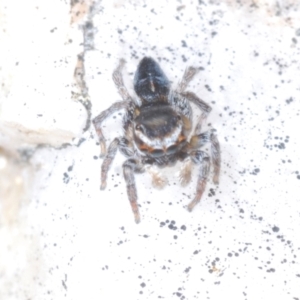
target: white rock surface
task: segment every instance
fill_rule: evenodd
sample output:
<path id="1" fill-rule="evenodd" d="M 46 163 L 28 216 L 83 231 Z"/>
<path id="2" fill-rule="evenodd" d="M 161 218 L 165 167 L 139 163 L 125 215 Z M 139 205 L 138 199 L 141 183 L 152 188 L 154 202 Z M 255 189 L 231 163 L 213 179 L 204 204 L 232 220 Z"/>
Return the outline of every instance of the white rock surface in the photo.
<path id="1" fill-rule="evenodd" d="M 21 2 L 17 1 L 2 1 L 0 8 L 2 17 L 0 22 L 1 56 L 1 63 L 0 76 L 2 84 L 0 95 L 0 146 L 14 148 L 29 145 L 46 144 L 57 146 L 70 142 L 81 134 L 86 120 L 86 112 L 82 105 L 72 99 L 72 93 L 75 89 L 74 78 L 74 72 L 78 60 L 77 56 L 83 49 L 83 38 L 77 26 L 71 25 L 70 5 L 61 1 L 53 1 L 41 4 L 40 1 Z"/>
<path id="2" fill-rule="evenodd" d="M 21 173 L 24 186 L 19 193 L 24 199 L 9 219 L 3 220 L 7 215 L 1 198 L 0 261 L 0 299 L 217 299 L 300 299 L 300 270 L 298 229 L 300 225 L 299 193 L 300 179 L 299 139 L 297 130 L 300 110 L 300 85 L 298 80 L 300 53 L 299 40 L 300 35 L 299 4 L 295 1 L 201 1 L 182 2 L 103 1 L 95 4 L 86 19 L 89 23 L 84 28 L 84 80 L 89 95 L 82 99 L 92 99 L 92 118 L 120 98 L 110 77 L 121 56 L 127 60 L 123 78 L 131 93 L 133 75 L 140 59 L 148 54 L 158 60 L 175 87 L 188 65 L 200 66 L 204 68 L 189 87 L 214 108 L 205 125 L 217 129 L 222 152 L 221 182 L 217 187 L 210 181 L 201 202 L 192 213 L 187 213 L 186 206 L 194 195 L 196 174 L 188 187 L 180 188 L 174 175 L 179 169 L 179 163 L 173 170 L 166 170 L 170 183 L 163 191 L 153 189 L 146 174 L 136 176 L 142 223 L 136 225 L 128 202 L 121 168 L 124 157 L 118 153 L 109 174 L 107 190 L 100 192 L 100 165 L 98 140 L 92 126 L 82 134 L 88 116 L 80 103 L 66 100 L 62 110 L 60 105 L 68 96 L 66 85 L 71 83 L 79 52 L 57 42 L 57 56 L 53 56 L 49 62 L 67 54 L 74 63 L 64 75 L 58 71 L 56 81 L 51 90 L 52 75 L 34 79 L 46 90 L 40 110 L 45 114 L 50 96 L 55 99 L 51 112 L 61 117 L 56 129 L 78 137 L 74 145 L 60 148 L 39 147 L 29 159 L 30 166 L 18 163 L 14 155 L 3 151 L 0 163 L 1 172 L 13 178 Z M 28 89 L 19 76 L 9 81 L 8 76 L 0 75 L 8 82 L 2 90 L 2 95 L 19 99 L 24 96 L 36 105 L 40 99 L 40 90 Z M 104 133 L 108 142 L 121 133 L 121 115 L 117 113 L 105 123 Z M 41 120 L 30 110 L 19 109 L 30 117 L 26 126 L 39 129 Z M 56 2 L 48 9 L 62 14 L 60 18 L 64 23 L 68 10 L 62 2 Z M 11 104 L 4 104 L 4 116 L 9 116 Z M 45 63 L 38 63 L 35 70 L 45 70 Z M 38 53 L 37 48 L 28 46 L 33 57 Z M 51 121 L 43 123 L 43 128 L 49 129 Z M 23 105 L 21 99 L 14 108 Z M 16 202 L 21 197 L 12 195 Z M 26 63 L 25 53 L 22 62 Z"/>

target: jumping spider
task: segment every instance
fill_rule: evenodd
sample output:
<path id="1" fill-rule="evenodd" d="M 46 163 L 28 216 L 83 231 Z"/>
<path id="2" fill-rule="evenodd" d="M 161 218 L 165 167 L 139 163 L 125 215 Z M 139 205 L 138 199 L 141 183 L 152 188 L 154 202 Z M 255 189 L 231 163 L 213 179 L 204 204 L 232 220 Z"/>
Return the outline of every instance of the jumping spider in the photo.
<path id="1" fill-rule="evenodd" d="M 220 147 L 214 129 L 201 133 L 201 126 L 210 111 L 211 107 L 191 92 L 184 91 L 198 70 L 190 66 L 185 72 L 182 80 L 175 91 L 170 90 L 170 82 L 158 64 L 151 57 L 144 57 L 140 62 L 134 77 L 134 89 L 139 99 L 132 98 L 124 85 L 121 72 L 125 62 L 121 60 L 113 75 L 114 82 L 123 100 L 115 103 L 96 117 L 93 121 L 99 139 L 101 150 L 101 155 L 104 159 L 101 169 L 101 190 L 105 189 L 108 171 L 118 148 L 127 158 L 123 165 L 123 173 L 127 188 L 127 192 L 136 223 L 140 223 L 140 216 L 137 201 L 137 193 L 135 184 L 134 173 L 140 173 L 149 170 L 152 176 L 154 186 L 163 187 L 167 181 L 157 170 L 154 166 L 163 167 L 173 165 L 179 160 L 184 162 L 180 172 L 180 183 L 185 186 L 191 179 L 192 164 L 198 165 L 199 171 L 195 196 L 188 206 L 188 210 L 192 211 L 194 207 L 200 200 L 205 188 L 210 167 L 210 157 L 206 152 L 199 150 L 206 142 L 211 142 L 211 153 L 214 170 L 213 183 L 218 184 L 220 169 Z M 113 140 L 106 151 L 105 139 L 101 129 L 102 123 L 108 116 L 122 109 L 126 111 L 123 120 L 124 135 Z M 189 140 L 189 135 L 192 129 L 192 110 L 189 101 L 195 104 L 203 111 Z"/>

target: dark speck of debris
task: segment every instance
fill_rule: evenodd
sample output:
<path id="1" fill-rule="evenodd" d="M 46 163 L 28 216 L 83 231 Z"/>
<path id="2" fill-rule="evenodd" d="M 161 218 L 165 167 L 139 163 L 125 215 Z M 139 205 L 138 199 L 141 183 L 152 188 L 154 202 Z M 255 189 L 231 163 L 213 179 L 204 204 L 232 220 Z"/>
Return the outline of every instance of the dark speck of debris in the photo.
<path id="1" fill-rule="evenodd" d="M 88 29 L 93 28 L 93 23 L 91 22 L 86 22 L 85 27 Z"/>
<path id="2" fill-rule="evenodd" d="M 271 269 L 267 270 L 267 272 L 275 272 L 275 269 L 273 268 L 269 268 Z"/>
<path id="3" fill-rule="evenodd" d="M 140 285 L 143 289 L 146 285 L 144 282 L 140 284 Z"/>
<path id="4" fill-rule="evenodd" d="M 209 85 L 205 85 L 205 87 L 210 93 L 212 91 Z"/>
<path id="5" fill-rule="evenodd" d="M 177 230 L 177 227 L 175 226 L 171 223 L 168 227 L 169 229 L 173 230 Z"/>
<path id="6" fill-rule="evenodd" d="M 260 169 L 259 168 L 255 168 L 252 173 L 249 174 L 253 175 L 257 175 L 260 171 Z"/>
<path id="7" fill-rule="evenodd" d="M 180 42 L 182 43 L 182 47 L 187 47 L 187 45 L 185 41 L 183 40 Z"/>
<path id="8" fill-rule="evenodd" d="M 279 227 L 275 226 L 272 228 L 273 232 L 279 232 L 280 228 L 279 230 Z"/>
<path id="9" fill-rule="evenodd" d="M 181 229 L 185 231 L 186 230 L 186 226 L 184 224 L 183 226 L 182 224 Z"/>
<path id="10" fill-rule="evenodd" d="M 215 190 L 211 188 L 209 191 L 209 192 L 208 196 L 211 197 L 211 196 L 215 196 Z"/>
<path id="11" fill-rule="evenodd" d="M 185 8 L 185 5 L 182 5 L 177 7 L 177 11 L 179 11 Z"/>
<path id="12" fill-rule="evenodd" d="M 85 141 L 87 140 L 85 138 L 81 138 L 78 142 L 78 144 L 76 146 L 78 147 Z"/>
<path id="13" fill-rule="evenodd" d="M 62 280 L 62 284 L 65 290 L 67 290 L 67 287 L 65 281 Z"/>
<path id="14" fill-rule="evenodd" d="M 68 184 L 70 180 L 70 178 L 68 174 L 66 173 L 63 174 L 64 178 L 63 176 L 63 182 L 66 184 Z"/>

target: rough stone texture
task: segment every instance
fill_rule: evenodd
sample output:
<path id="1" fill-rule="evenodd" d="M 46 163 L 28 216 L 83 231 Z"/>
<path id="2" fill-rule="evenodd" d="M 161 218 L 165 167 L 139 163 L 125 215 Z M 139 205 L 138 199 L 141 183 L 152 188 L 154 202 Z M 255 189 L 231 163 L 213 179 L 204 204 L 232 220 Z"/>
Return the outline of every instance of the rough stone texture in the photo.
<path id="1" fill-rule="evenodd" d="M 5 83 L 0 95 L 6 99 L 16 99 L 15 105 L 2 101 L 0 125 L 6 130 L 2 116 L 7 120 L 23 103 L 20 96 L 25 97 L 34 109 L 21 108 L 20 124 L 30 128 L 51 129 L 51 114 L 58 114 L 57 130 L 70 134 L 70 139 L 64 137 L 54 143 L 28 140 L 24 134 L 22 142 L 39 146 L 24 149 L 23 144 L 1 151 L 0 166 L 2 177 L 1 188 L 0 269 L 0 299 L 250 299 L 300 299 L 299 286 L 299 206 L 300 160 L 298 155 L 300 144 L 297 131 L 300 109 L 300 86 L 298 81 L 300 53 L 300 36 L 299 5 L 297 1 L 200 1 L 183 2 L 99 1 L 87 7 L 85 2 L 71 2 L 71 7 L 60 1 L 45 7 L 45 14 L 37 13 L 38 23 L 34 28 L 45 26 L 43 17 L 54 11 L 58 20 L 82 36 L 82 47 L 67 50 L 65 35 L 61 35 L 61 43 L 57 40 L 49 42 L 55 53 L 48 62 L 53 68 L 53 62 L 68 56 L 68 70 L 43 73 L 47 63 L 37 59 L 33 74 L 44 74 L 45 78 L 34 75 L 32 80 L 26 72 L 30 66 L 25 52 L 21 61 L 25 64 L 17 75 L 11 67 L 16 61 L 14 56 L 0 64 L 8 71 L 0 73 Z M 147 54 L 158 60 L 175 87 L 188 65 L 201 66 L 202 70 L 189 87 L 213 107 L 205 128 L 216 127 L 221 145 L 222 161 L 220 184 L 216 186 L 210 181 L 201 202 L 192 213 L 187 212 L 186 206 L 194 195 L 196 175 L 186 188 L 181 188 L 175 175 L 180 166 L 165 170 L 169 183 L 164 190 L 158 191 L 151 187 L 151 179 L 145 174 L 137 175 L 136 179 L 142 222 L 136 226 L 127 198 L 121 167 L 124 157 L 118 154 L 109 174 L 106 191 L 100 191 L 100 171 L 99 146 L 96 134 L 90 124 L 90 114 L 94 117 L 120 98 L 110 76 L 122 56 L 127 62 L 124 72 L 124 81 L 132 94 L 133 74 L 140 59 Z M 105 123 L 104 133 L 108 142 L 121 134 L 121 114 L 117 113 Z M 15 42 L 24 38 L 25 25 L 9 35 Z M 34 59 L 42 50 L 29 44 L 26 53 Z M 52 34 L 60 32 L 58 24 L 49 21 L 49 31 L 58 27 Z M 44 120 L 35 115 L 38 109 L 49 114 Z M 37 90 L 27 88 L 28 83 L 37 82 Z M 33 24 L 35 3 L 30 1 Z M 41 43 L 45 53 L 50 46 Z M 54 101 L 53 107 L 49 105 L 50 94 Z M 77 15 L 78 8 L 87 13 Z M 52 90 L 50 81 L 56 78 Z M 44 100 L 38 107 L 41 94 Z M 12 25 L 5 25 L 9 33 Z M 19 13 L 27 8 L 28 2 Z"/>
<path id="2" fill-rule="evenodd" d="M 1 63 L 0 76 L 1 80 L 0 103 L 0 146 L 14 148 L 22 146 L 31 146 L 45 144 L 56 146 L 71 142 L 73 138 L 80 136 L 84 124 L 87 117 L 86 112 L 81 103 L 75 101 L 73 96 L 77 88 L 74 78 L 74 72 L 78 59 L 77 55 L 83 50 L 83 37 L 77 26 L 71 24 L 70 6 L 62 1 L 54 1 L 42 4 L 38 1 L 21 2 L 17 1 L 3 1 L 0 8 L 1 14 L 0 28 L 1 48 Z"/>

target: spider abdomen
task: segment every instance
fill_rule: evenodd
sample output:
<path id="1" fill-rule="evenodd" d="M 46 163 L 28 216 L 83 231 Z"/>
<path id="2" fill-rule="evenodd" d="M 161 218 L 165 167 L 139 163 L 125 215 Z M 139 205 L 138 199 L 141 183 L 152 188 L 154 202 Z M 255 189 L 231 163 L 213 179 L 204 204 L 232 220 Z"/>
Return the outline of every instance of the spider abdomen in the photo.
<path id="1" fill-rule="evenodd" d="M 163 98 L 166 99 L 169 93 L 170 89 L 170 83 L 168 79 L 162 70 L 157 62 L 150 57 L 144 57 L 139 64 L 138 68 L 135 74 L 134 83 L 134 87 L 135 91 L 140 98 L 146 103 L 150 103 L 159 102 L 159 100 Z"/>

